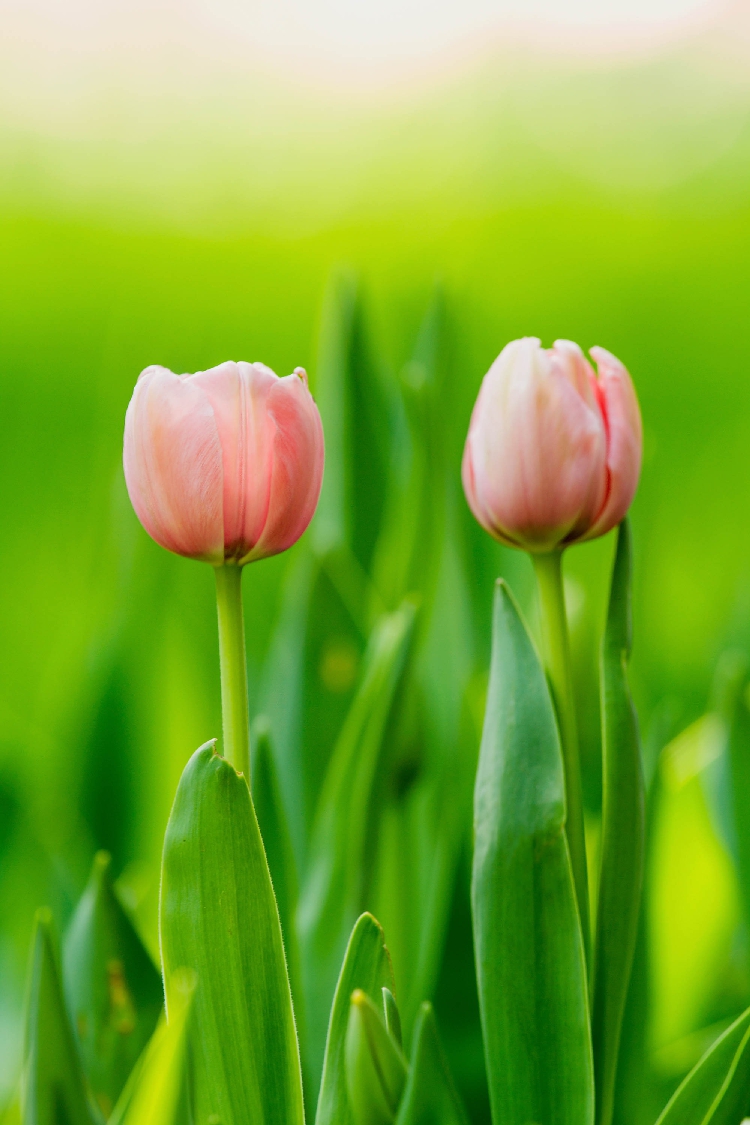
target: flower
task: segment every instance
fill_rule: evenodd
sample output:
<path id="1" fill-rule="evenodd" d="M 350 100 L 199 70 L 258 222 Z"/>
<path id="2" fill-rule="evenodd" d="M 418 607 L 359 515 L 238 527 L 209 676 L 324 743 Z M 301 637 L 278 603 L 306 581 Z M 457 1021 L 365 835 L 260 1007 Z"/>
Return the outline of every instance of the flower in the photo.
<path id="1" fill-rule="evenodd" d="M 242 565 L 280 552 L 291 546 L 306 529 L 314 513 L 321 488 L 324 460 L 324 441 L 321 420 L 302 368 L 282 379 L 262 363 L 228 362 L 193 375 L 177 375 L 159 365 L 146 368 L 140 375 L 126 414 L 123 463 L 129 495 L 141 523 L 152 538 L 171 552 L 219 565 L 226 561 Z"/>
<path id="2" fill-rule="evenodd" d="M 543 349 L 538 339 L 526 338 L 508 343 L 485 376 L 472 415 L 462 463 L 463 484 L 469 506 L 480 524 L 501 542 L 539 554 L 605 534 L 625 517 L 637 487 L 641 463 L 642 429 L 639 407 L 629 374 L 621 362 L 603 348 L 592 348 L 590 353 L 598 368 L 598 378 L 576 343 L 558 340 L 552 349 Z"/>

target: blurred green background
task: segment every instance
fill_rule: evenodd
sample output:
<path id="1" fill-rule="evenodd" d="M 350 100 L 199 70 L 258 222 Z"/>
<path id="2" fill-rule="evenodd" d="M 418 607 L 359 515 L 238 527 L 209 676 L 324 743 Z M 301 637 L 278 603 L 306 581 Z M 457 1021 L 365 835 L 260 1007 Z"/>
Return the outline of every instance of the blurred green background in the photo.
<path id="1" fill-rule="evenodd" d="M 725 828 L 715 780 L 726 753 L 726 726 L 715 712 L 714 672 L 725 649 L 750 646 L 750 387 L 744 334 L 750 302 L 750 93 L 740 10 L 707 27 L 611 55 L 506 45 L 391 86 L 350 92 L 214 59 L 206 74 L 191 57 L 156 80 L 146 64 L 127 82 L 104 78 L 58 103 L 52 79 L 20 112 L 6 71 L 0 132 L 0 652 L 0 1106 L 17 1079 L 27 950 L 35 906 L 50 904 L 63 924 L 82 889 L 95 848 L 107 847 L 148 944 L 155 951 L 160 842 L 180 771 L 193 749 L 220 732 L 217 640 L 211 568 L 169 556 L 148 540 L 130 509 L 121 472 L 122 419 L 138 372 L 152 362 L 191 372 L 231 358 L 260 359 L 282 374 L 305 365 L 328 427 L 336 428 L 336 368 L 349 394 L 341 456 L 328 461 L 328 516 L 339 475 L 355 574 L 388 588 L 388 550 L 374 546 L 386 521 L 419 362 L 431 373 L 434 401 L 416 431 L 445 467 L 448 481 L 434 480 L 434 507 L 447 512 L 432 629 L 422 663 L 437 684 L 450 656 L 458 701 L 473 695 L 480 715 L 493 579 L 504 573 L 534 621 L 532 574 L 526 558 L 496 546 L 472 523 L 460 491 L 460 455 L 473 401 L 484 372 L 506 341 L 524 334 L 605 346 L 624 360 L 636 381 L 645 423 L 645 465 L 632 516 L 636 555 L 634 681 L 649 769 L 657 772 L 645 942 L 650 995 L 642 1039 L 651 1083 L 642 1090 L 645 1120 L 722 1024 L 750 998 L 748 941 L 732 831 Z M 328 526 L 320 521 L 288 555 L 249 567 L 244 579 L 251 707 L 272 714 L 280 749 L 296 740 L 296 757 L 280 767 L 287 800 L 300 806 L 296 843 L 300 859 L 326 762 L 355 686 L 363 643 L 342 582 L 304 589 L 306 560 L 323 557 Z M 432 990 L 454 1068 L 478 1121 L 483 1112 L 481 1051 L 473 1002 L 467 896 L 470 815 L 464 806 Z M 592 847 L 596 842 L 598 737 L 595 669 L 612 550 L 608 539 L 567 552 L 568 596 L 578 674 Z M 304 688 L 287 701 L 281 688 L 296 635 L 304 645 Z M 476 722 L 459 745 L 476 746 Z"/>

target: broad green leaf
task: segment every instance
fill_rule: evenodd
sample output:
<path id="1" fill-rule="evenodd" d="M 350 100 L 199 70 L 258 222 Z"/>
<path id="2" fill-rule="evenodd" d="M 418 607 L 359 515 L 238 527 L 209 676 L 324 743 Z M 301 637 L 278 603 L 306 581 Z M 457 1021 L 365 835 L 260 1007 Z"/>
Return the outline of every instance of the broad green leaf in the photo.
<path id="1" fill-rule="evenodd" d="M 316 1125 L 349 1125 L 353 1121 L 347 1095 L 345 1049 L 351 994 L 359 988 L 374 1000 L 393 983 L 392 968 L 382 929 L 376 920 L 366 912 L 357 921 L 350 937 L 337 985 L 330 1016 L 321 1084 L 316 1116 Z"/>
<path id="2" fill-rule="evenodd" d="M 355 1125 L 387 1125 L 395 1119 L 407 1079 L 408 1065 L 399 1047 L 388 1032 L 375 1004 L 361 989 L 352 992 L 346 1040 L 346 1070 L 349 1101 Z"/>
<path id="3" fill-rule="evenodd" d="M 601 656 L 601 686 L 603 777 L 602 839 L 593 981 L 592 1032 L 598 1125 L 609 1125 L 612 1119 L 621 1031 L 636 943 L 644 872 L 645 842 L 645 798 L 638 722 L 627 679 L 627 668 L 631 647 L 631 540 L 629 526 L 626 520 L 619 527 L 608 614 Z"/>
<path id="4" fill-rule="evenodd" d="M 750 1009 L 748 1009 L 715 1042 L 678 1088 L 658 1120 L 657 1125 L 738 1125 L 750 1112 Z"/>
<path id="5" fill-rule="evenodd" d="M 361 909 L 368 863 L 367 849 L 372 829 L 367 827 L 371 816 L 374 787 L 385 744 L 386 730 L 404 670 L 415 618 L 415 607 L 407 601 L 397 612 L 383 617 L 375 628 L 367 650 L 360 685 L 333 754 L 318 805 L 311 843 L 308 870 L 298 913 L 308 1038 L 308 1059 L 313 1073 L 321 1073 L 329 1010 L 350 931 Z"/>
<path id="6" fill-rule="evenodd" d="M 161 978 L 118 898 L 112 884 L 109 853 L 99 852 L 95 857 L 89 881 L 68 928 L 63 945 L 63 976 L 67 1004 L 77 1035 L 84 1066 L 95 1098 L 105 1116 L 111 1112 L 135 1064 L 156 1026 L 164 1001 Z"/>
<path id="7" fill-rule="evenodd" d="M 499 581 L 495 590 L 491 670 L 475 792 L 475 844 L 472 891 L 476 967 L 492 1115 L 494 1125 L 589 1125 L 593 1120 L 594 1098 L 588 1000 L 583 945 L 565 831 L 565 797 L 561 749 L 548 686 L 539 659 L 515 603 L 504 582 Z"/>
<path id="8" fill-rule="evenodd" d="M 432 1005 L 427 1001 L 421 1005 L 415 1026 L 413 1049 L 408 1080 L 400 1105 L 396 1125 L 467 1125 L 467 1117 L 456 1089 L 443 1052 Z"/>
<path id="9" fill-rule="evenodd" d="M 22 1092 L 22 1125 L 96 1125 L 99 1119 L 89 1095 L 63 996 L 57 958 L 53 940 L 51 915 L 46 909 L 37 913 L 32 949 L 31 972 L 27 1006 Z"/>
<path id="10" fill-rule="evenodd" d="M 173 1000 L 172 975 L 179 968 L 193 969 L 198 978 L 190 1034 L 195 1119 L 202 1125 L 213 1117 L 224 1125 L 302 1125 L 304 1115 L 298 1046 L 278 912 L 259 829 L 246 781 L 208 743 L 193 754 L 180 781 L 165 836 L 160 907 L 160 932 L 169 1017 Z"/>
<path id="11" fill-rule="evenodd" d="M 385 1024 L 387 1029 L 397 1044 L 402 1047 L 402 1031 L 400 1015 L 395 998 L 391 990 L 387 987 L 383 985 L 382 994 Z"/>
<path id="12" fill-rule="evenodd" d="M 194 973 L 177 971 L 170 984 L 171 1007 L 169 1024 L 163 1015 L 119 1103 L 107 1125 L 188 1125 L 185 1105 L 188 1026 L 196 982 Z"/>

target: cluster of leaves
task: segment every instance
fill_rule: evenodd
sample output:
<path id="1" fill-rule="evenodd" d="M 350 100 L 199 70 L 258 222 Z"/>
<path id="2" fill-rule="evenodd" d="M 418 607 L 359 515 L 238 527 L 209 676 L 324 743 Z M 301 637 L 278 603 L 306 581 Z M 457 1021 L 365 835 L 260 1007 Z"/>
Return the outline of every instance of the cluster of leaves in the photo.
<path id="1" fill-rule="evenodd" d="M 163 998 L 161 981 L 110 883 L 108 856 L 97 856 L 92 876 L 66 937 L 61 975 L 47 912 L 40 912 L 35 933 L 22 1092 L 23 1121 L 40 1125 L 141 1125 L 259 1121 L 304 1122 L 303 1088 L 295 1020 L 279 916 L 259 827 L 246 782 L 209 744 L 195 752 L 181 780 L 165 840 L 161 916 L 163 964 L 169 1022 L 159 1015 Z M 381 927 L 366 913 L 357 921 L 348 943 L 330 1017 L 316 1121 L 318 1125 L 422 1122 L 434 1118 L 462 1125 L 465 1119 L 440 1047 L 431 1006 L 423 1005 L 416 1024 L 411 1066 L 403 1055 L 391 965 Z"/>
<path id="2" fill-rule="evenodd" d="M 478 712 L 465 577 L 456 534 L 455 485 L 447 471 L 440 416 L 444 319 L 436 299 L 397 390 L 391 394 L 368 365 L 356 288 L 346 277 L 332 293 L 315 390 L 326 422 L 328 469 L 318 517 L 287 579 L 281 623 L 272 645 L 261 716 L 253 724 L 252 791 L 208 743 L 193 755 L 180 782 L 165 838 L 160 907 L 162 977 L 153 966 L 112 886 L 106 858 L 100 857 L 65 939 L 59 967 L 48 915 L 40 914 L 34 941 L 23 1079 L 23 1125 L 239 1124 L 248 1121 L 357 1125 L 417 1122 L 454 1125 L 466 1119 L 439 1042 L 432 1006 L 453 884 L 469 816 Z M 565 835 L 565 786 L 556 717 L 544 671 L 514 598 L 502 582 L 495 592 L 492 658 L 475 792 L 472 900 L 476 971 L 492 1117 L 496 1125 L 610 1125 L 616 1107 L 622 1031 L 639 931 L 646 838 L 641 748 L 626 676 L 630 647 L 630 542 L 626 527 L 620 531 L 601 663 L 603 771 L 602 851 L 593 954 L 588 963 Z M 736 1125 L 750 1109 L 750 1015 L 745 1014 L 723 1034 L 671 1099 L 658 1125 Z M 325 715 L 305 674 L 313 663 L 327 682 L 352 682 Z M 319 642 L 334 615 L 351 643 L 334 651 Z M 727 678 L 726 707 L 730 712 L 747 679 L 746 672 Z M 369 909 L 383 921 L 399 978 L 397 991 L 382 931 Z"/>

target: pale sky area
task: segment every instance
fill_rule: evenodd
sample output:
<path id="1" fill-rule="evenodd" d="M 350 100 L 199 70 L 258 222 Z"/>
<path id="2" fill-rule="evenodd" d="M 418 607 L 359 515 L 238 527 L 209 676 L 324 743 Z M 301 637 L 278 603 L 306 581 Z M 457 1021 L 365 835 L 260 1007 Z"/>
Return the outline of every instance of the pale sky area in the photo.
<path id="1" fill-rule="evenodd" d="M 182 49 L 212 55 L 224 44 L 232 51 L 244 48 L 273 68 L 285 65 L 326 81 L 340 77 L 355 81 L 396 75 L 407 70 L 490 48 L 495 41 L 515 36 L 564 49 L 606 49 L 662 41 L 709 20 L 723 7 L 715 0 L 0 0 L 0 39 L 17 62 L 30 51 L 41 50 L 45 55 L 105 50 L 114 56 L 136 49 L 151 51 L 155 64 L 162 53 Z"/>
<path id="2" fill-rule="evenodd" d="M 615 190 L 661 189 L 716 164 L 744 134 L 750 97 L 750 0 L 0 0 L 0 180 L 22 194 L 44 192 L 74 198 L 131 199 L 176 217 L 178 202 L 205 196 L 205 214 L 236 212 L 261 216 L 266 208 L 305 219 L 306 210 L 343 210 L 359 191 L 385 202 L 410 191 L 416 200 L 451 176 L 475 192 L 528 191 L 530 151 Z"/>

